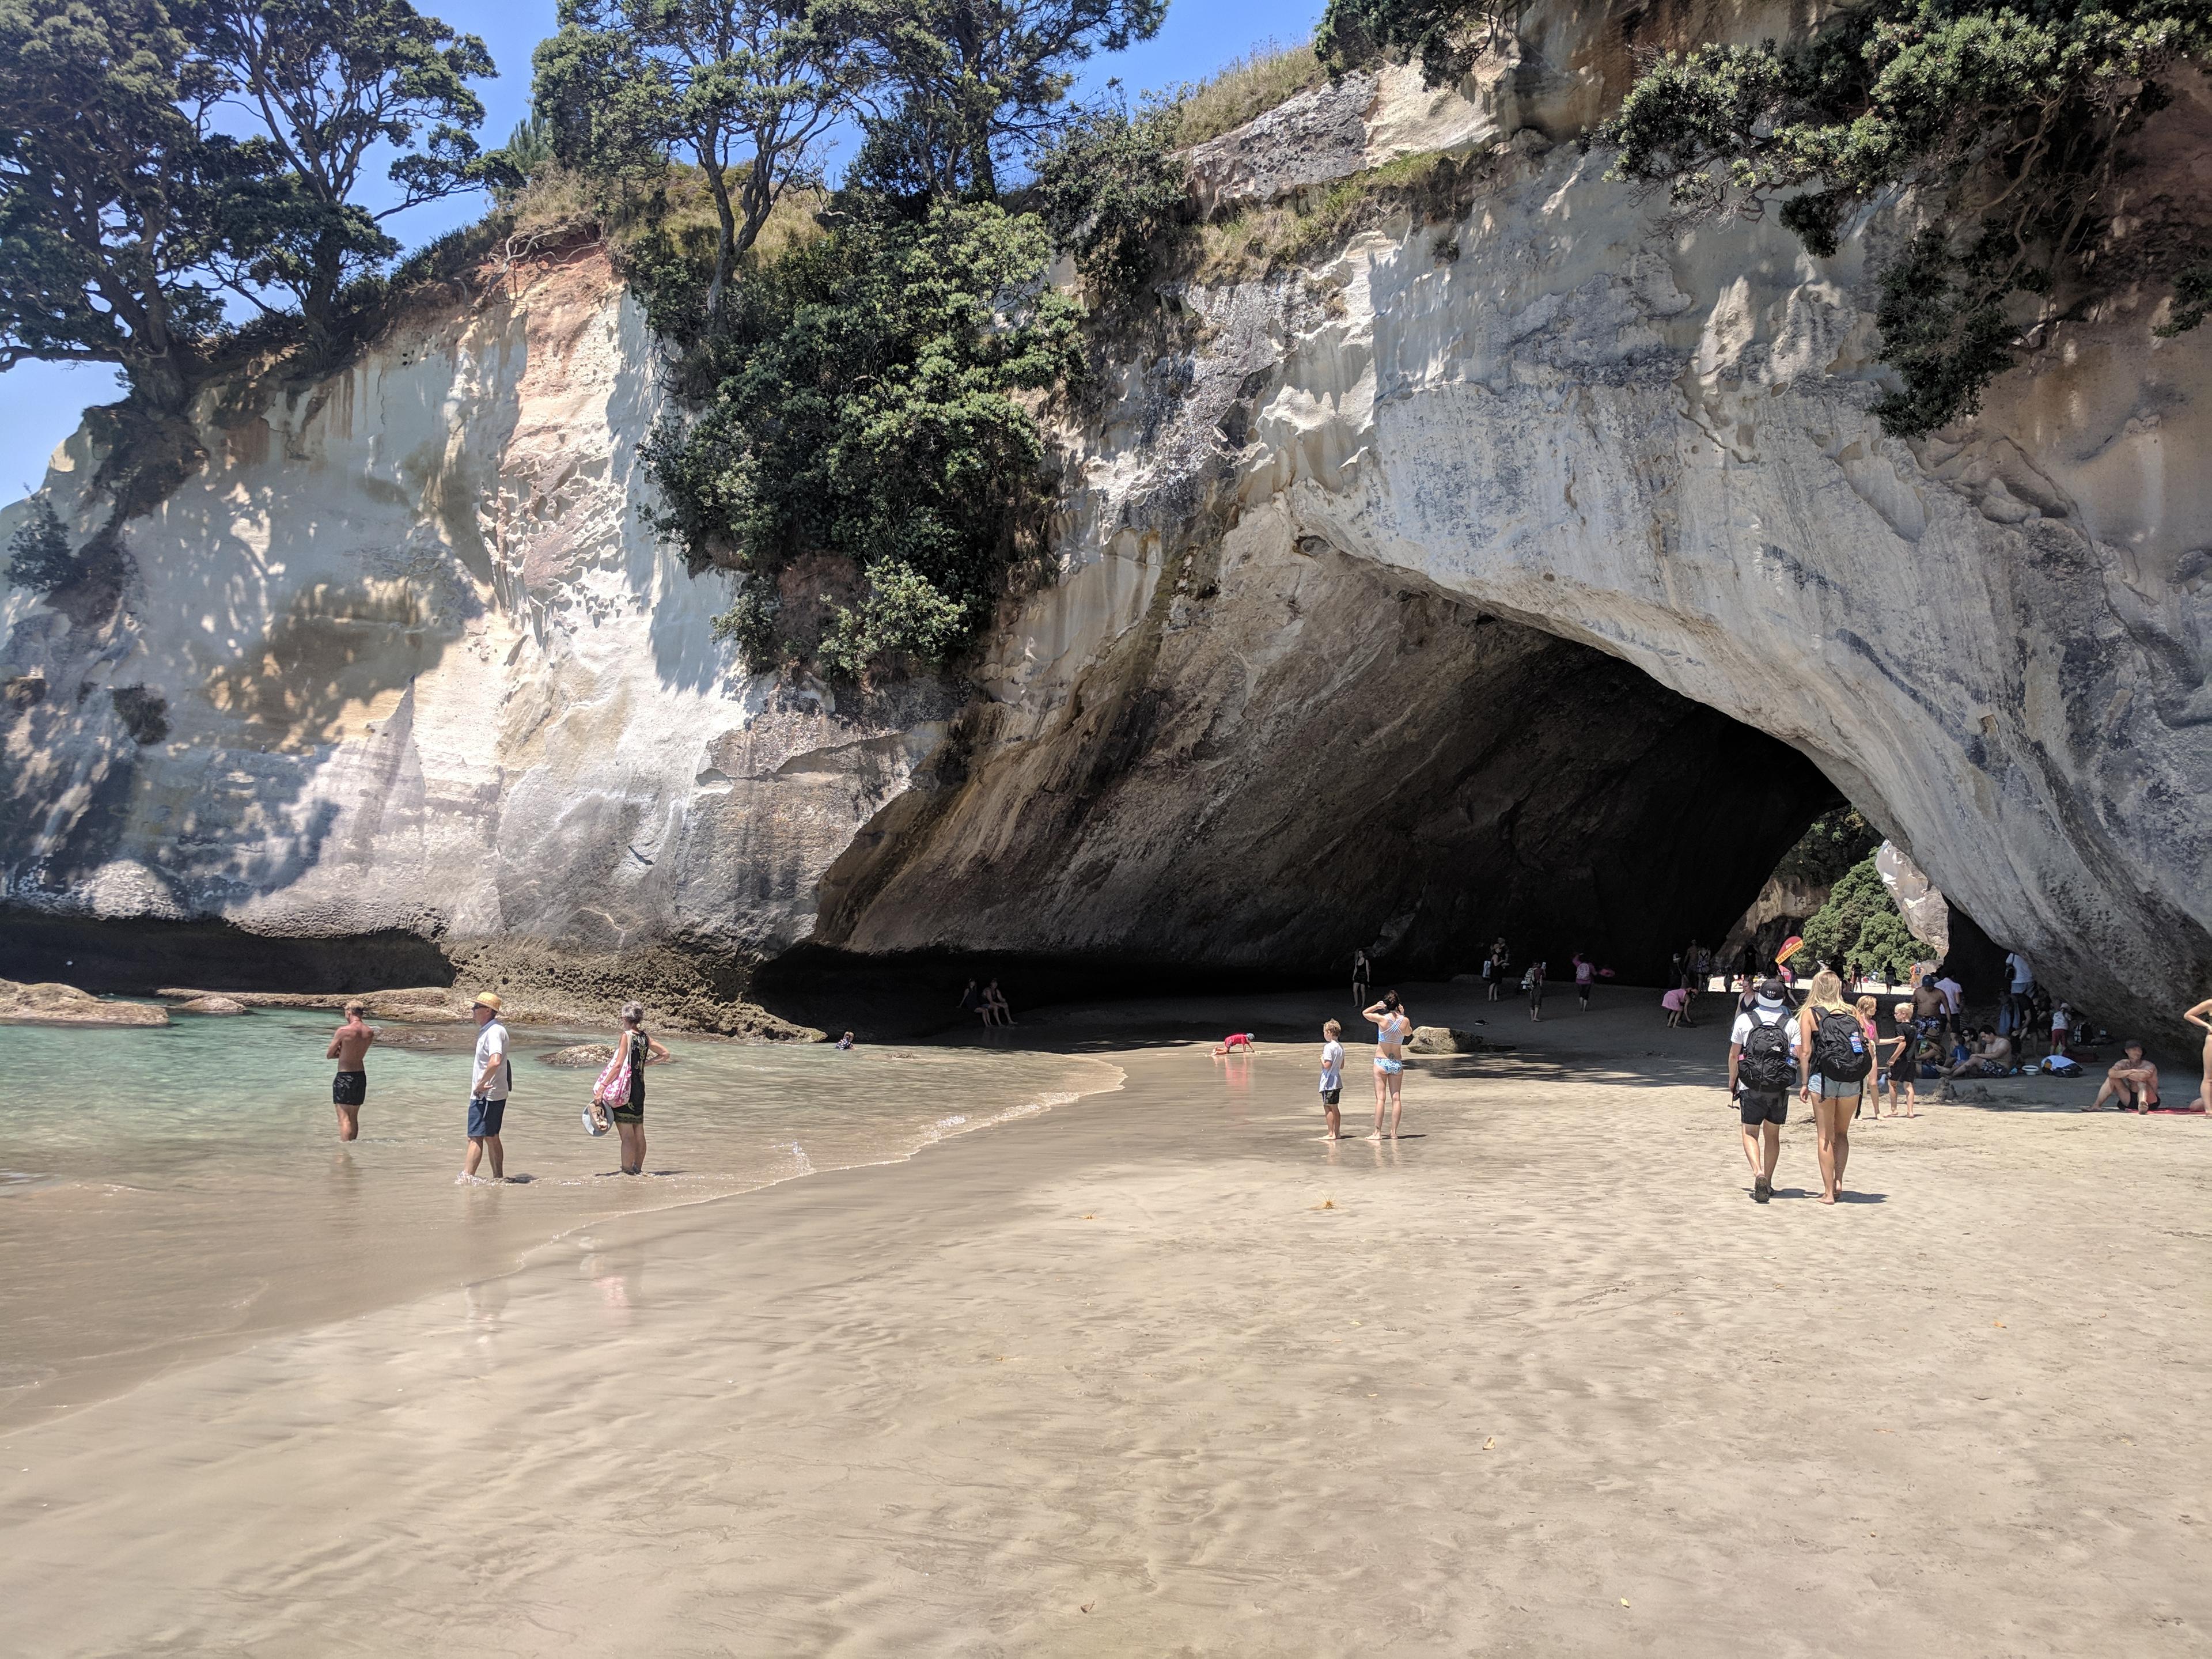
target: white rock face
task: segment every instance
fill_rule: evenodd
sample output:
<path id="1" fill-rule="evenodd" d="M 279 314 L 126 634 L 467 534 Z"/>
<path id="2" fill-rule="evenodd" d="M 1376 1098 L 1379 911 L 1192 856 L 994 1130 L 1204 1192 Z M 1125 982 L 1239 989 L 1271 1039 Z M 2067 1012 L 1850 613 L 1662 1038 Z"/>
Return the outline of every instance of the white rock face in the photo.
<path id="1" fill-rule="evenodd" d="M 1457 222 L 1376 224 L 1322 270 L 1184 295 L 1188 349 L 1125 368 L 1117 396 L 1069 439 L 1078 465 L 1059 526 L 1065 580 L 1006 611 L 985 647 L 977 702 L 927 684 L 864 708 L 739 677 L 709 630 L 727 579 L 688 577 L 640 522 L 637 445 L 658 413 L 653 356 L 636 311 L 595 267 L 562 267 L 460 319 L 407 329 L 349 371 L 228 432 L 205 422 L 211 465 L 126 534 L 139 573 L 119 621 L 88 639 L 20 591 L 6 597 L 3 863 L 9 904 L 82 916 L 228 918 L 258 932 L 349 935 L 383 929 L 611 952 L 679 941 L 757 957 L 810 939 L 866 952 L 947 945 L 1206 958 L 1233 896 L 1172 912 L 1135 896 L 1194 890 L 1193 869 L 1221 865 L 1247 890 L 1316 879 L 1289 787 L 1271 832 L 1229 811 L 1310 749 L 1318 710 L 1360 709 L 1396 643 L 1449 635 L 1453 664 L 1536 663 L 1481 644 L 1475 624 L 1497 617 L 1591 647 L 1806 756 L 1955 902 L 2075 1002 L 2127 1012 L 2200 995 L 2212 975 L 2212 329 L 2160 342 L 2160 295 L 2125 295 L 1994 388 L 1974 422 L 1923 444 L 1887 438 L 1868 410 L 1881 386 L 1864 264 L 1897 219 L 1858 223 L 1837 258 L 1815 262 L 1775 225 L 1670 226 L 1589 155 L 1541 137 L 1609 75 L 1558 51 L 1447 99 L 1348 80 L 1269 118 L 1310 155 L 1222 139 L 1207 187 L 1221 198 L 1305 186 L 1422 148 L 1472 152 L 1485 173 Z M 1361 732 L 1360 763 L 1392 776 L 1498 710 L 1449 700 Z M 1412 937 L 1435 886 L 1359 921 L 1341 945 Z M 1142 808 L 1076 811 L 1132 756 L 1148 757 Z M 2200 90 L 2158 118 L 2169 154 L 2192 154 L 2212 117 Z M 167 735 L 137 743 L 109 693 L 138 685 L 166 702 Z M 1312 951 L 1287 919 L 1242 937 L 1240 962 Z M 95 457 L 76 445 L 52 480 L 67 507 Z M 1479 805 L 1455 800 L 1449 835 L 1490 835 Z"/>
<path id="2" fill-rule="evenodd" d="M 807 935 L 819 872 L 890 797 L 942 731 L 932 688 L 915 688 L 892 719 L 842 714 L 828 690 L 748 679 L 710 632 L 729 579 L 689 576 L 641 521 L 639 446 L 659 412 L 655 356 L 638 309 L 592 255 L 455 317 L 404 328 L 341 376 L 295 392 L 229 430 L 202 418 L 209 465 L 125 534 L 137 568 L 121 615 L 88 636 L 21 589 L 6 592 L 4 673 L 19 690 L 6 708 L 5 899 L 17 908 L 108 919 L 222 917 L 259 933 L 342 937 L 395 927 L 452 942 L 535 939 L 604 952 L 690 937 L 726 951 L 771 952 Z M 52 494 L 89 526 L 101 508 L 81 498 L 98 459 L 82 435 L 56 458 Z M 135 742 L 110 693 L 131 686 L 161 700 L 166 733 Z"/>

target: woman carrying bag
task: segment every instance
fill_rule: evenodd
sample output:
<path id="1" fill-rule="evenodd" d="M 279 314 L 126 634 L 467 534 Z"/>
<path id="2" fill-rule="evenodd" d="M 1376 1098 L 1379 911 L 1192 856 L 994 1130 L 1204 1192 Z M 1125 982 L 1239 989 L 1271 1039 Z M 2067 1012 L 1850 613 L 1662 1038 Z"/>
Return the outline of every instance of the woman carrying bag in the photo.
<path id="1" fill-rule="evenodd" d="M 595 1136 L 604 1134 L 610 1122 L 620 1136 L 621 1174 L 641 1175 L 647 1146 L 643 1126 L 645 1091 L 642 1073 L 647 1065 L 670 1058 L 668 1051 L 642 1030 L 642 1005 L 631 1001 L 621 1010 L 622 1026 L 615 1052 L 595 1085 L 592 1107 L 584 1115 L 586 1128 Z"/>

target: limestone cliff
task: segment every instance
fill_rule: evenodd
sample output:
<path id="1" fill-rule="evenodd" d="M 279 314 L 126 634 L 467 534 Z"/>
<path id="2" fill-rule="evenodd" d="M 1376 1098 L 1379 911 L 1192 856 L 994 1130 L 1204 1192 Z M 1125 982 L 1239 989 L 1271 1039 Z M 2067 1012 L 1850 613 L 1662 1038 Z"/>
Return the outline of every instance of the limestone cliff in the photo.
<path id="1" fill-rule="evenodd" d="M 239 414 L 202 410 L 208 466 L 125 534 L 137 570 L 118 616 L 94 629 L 9 592 L 0 845 L 14 926 L 222 920 L 257 937 L 431 939 L 447 957 L 586 975 L 613 957 L 703 1006 L 802 942 L 866 957 L 927 948 L 1306 973 L 1368 946 L 1395 972 L 1468 965 L 1500 927 L 1528 953 L 1590 948 L 1632 974 L 1689 937 L 1719 938 L 1810 815 L 1847 795 L 1959 906 L 2076 1000 L 2129 1018 L 2212 978 L 2207 574 L 2212 571 L 2212 331 L 2155 340 L 2158 293 L 2126 294 L 1996 389 L 1971 426 L 1918 445 L 1882 434 L 1866 257 L 1910 222 L 1910 203 L 1870 217 L 1825 262 L 1771 224 L 1673 225 L 1570 141 L 1623 83 L 1633 28 L 1605 9 L 1534 8 L 1516 47 L 1449 95 L 1397 70 L 1319 88 L 1194 158 L 1216 215 L 1430 149 L 1460 158 L 1451 217 L 1376 222 L 1317 267 L 1176 290 L 1064 437 L 1074 462 L 1057 530 L 1061 580 L 1003 611 L 970 686 L 915 684 L 869 697 L 744 677 L 708 632 L 727 579 L 689 577 L 640 522 L 637 443 L 657 414 L 655 358 L 636 309 L 589 252 L 519 278 L 465 314 L 404 327 L 346 374 Z M 2140 207 L 2203 187 L 2212 105 L 2201 88 L 2158 117 Z M 67 507 L 97 459 L 82 440 L 58 458 L 50 487 Z M 1707 7 L 1711 33 L 1765 29 L 1761 8 Z"/>

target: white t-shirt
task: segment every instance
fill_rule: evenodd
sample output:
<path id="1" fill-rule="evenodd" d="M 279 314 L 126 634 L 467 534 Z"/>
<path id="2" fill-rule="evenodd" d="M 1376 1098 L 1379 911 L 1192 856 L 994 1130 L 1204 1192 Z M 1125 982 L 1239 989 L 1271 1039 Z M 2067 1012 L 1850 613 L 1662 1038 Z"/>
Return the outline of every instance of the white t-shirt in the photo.
<path id="1" fill-rule="evenodd" d="M 1344 1049 L 1340 1041 L 1329 1040 L 1324 1045 L 1322 1054 L 1322 1070 L 1318 1088 L 1323 1091 L 1340 1088 Z"/>
<path id="2" fill-rule="evenodd" d="M 1778 1006 L 1771 1009 L 1755 1004 L 1756 1012 L 1747 1010 L 1739 1012 L 1731 1029 L 1730 1042 L 1740 1048 L 1747 1040 L 1755 1024 L 1780 1024 L 1785 1031 L 1788 1051 L 1794 1060 L 1797 1054 L 1800 1044 L 1799 1022 L 1787 1006 Z M 1739 1091 L 1742 1085 L 1739 1078 Z"/>
<path id="3" fill-rule="evenodd" d="M 1954 980 L 1947 976 L 1936 981 L 1936 988 L 1944 997 L 1948 1011 L 1954 1016 L 1959 1012 L 1961 1006 L 1962 986 Z"/>
<path id="4" fill-rule="evenodd" d="M 471 1085 L 484 1074 L 485 1068 L 496 1060 L 501 1062 L 480 1097 L 494 1102 L 508 1098 L 511 1079 L 511 1065 L 507 1063 L 508 1034 L 504 1025 L 495 1019 L 483 1026 L 475 1049 Z"/>
<path id="5" fill-rule="evenodd" d="M 2033 969 L 2027 958 L 2018 952 L 2008 953 L 2005 959 L 2011 974 L 2011 989 L 2015 994 L 2021 994 L 2030 989 L 2033 984 Z"/>

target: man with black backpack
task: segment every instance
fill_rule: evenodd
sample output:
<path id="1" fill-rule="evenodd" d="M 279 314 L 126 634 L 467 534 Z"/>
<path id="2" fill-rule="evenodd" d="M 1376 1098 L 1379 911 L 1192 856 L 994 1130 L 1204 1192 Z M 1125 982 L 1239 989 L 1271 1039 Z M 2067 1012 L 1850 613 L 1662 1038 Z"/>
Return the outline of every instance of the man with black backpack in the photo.
<path id="1" fill-rule="evenodd" d="M 1761 1204 L 1770 1201 L 1779 1151 L 1779 1129 L 1787 1119 L 1787 1091 L 1796 1077 L 1797 1023 L 1791 1016 L 1785 988 L 1778 979 L 1765 981 L 1737 1015 L 1731 1034 L 1729 1062 L 1729 1087 L 1740 1109 L 1743 1149 L 1753 1176 L 1753 1199 Z"/>

